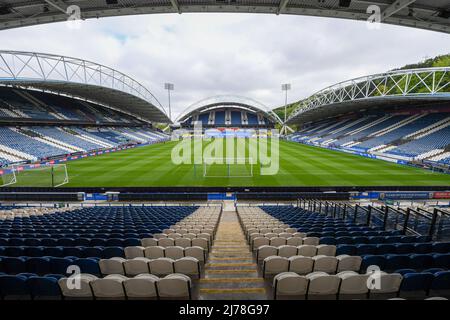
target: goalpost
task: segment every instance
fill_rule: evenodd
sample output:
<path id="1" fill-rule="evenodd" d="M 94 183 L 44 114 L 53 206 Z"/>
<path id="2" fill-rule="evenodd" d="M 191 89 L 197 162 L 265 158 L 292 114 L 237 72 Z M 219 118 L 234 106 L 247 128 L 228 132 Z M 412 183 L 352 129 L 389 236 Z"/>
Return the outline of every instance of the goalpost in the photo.
<path id="1" fill-rule="evenodd" d="M 205 158 L 203 161 L 203 177 L 216 178 L 225 178 L 223 177 L 234 178 L 253 177 L 253 167 L 254 163 L 252 158 Z"/>
<path id="2" fill-rule="evenodd" d="M 52 187 L 58 187 L 66 184 L 69 183 L 69 178 L 66 164 L 60 164 L 56 165 L 52 165 L 51 168 L 51 183 Z M 54 170 L 56 166 L 57 170 Z"/>
<path id="3" fill-rule="evenodd" d="M 0 181 L 1 184 L 0 187 L 5 187 L 17 183 L 17 178 L 15 168 L 13 165 L 12 167 L 3 169 L 1 170 Z"/>
<path id="4" fill-rule="evenodd" d="M 10 177 L 5 179 L 2 175 L 3 181 L 3 186 L 15 184 L 18 186 L 31 187 L 49 187 L 56 188 L 69 183 L 69 176 L 66 164 L 50 164 L 46 165 L 40 165 L 35 168 L 30 168 L 19 170 L 20 165 L 14 165 L 7 169 L 11 170 Z"/>

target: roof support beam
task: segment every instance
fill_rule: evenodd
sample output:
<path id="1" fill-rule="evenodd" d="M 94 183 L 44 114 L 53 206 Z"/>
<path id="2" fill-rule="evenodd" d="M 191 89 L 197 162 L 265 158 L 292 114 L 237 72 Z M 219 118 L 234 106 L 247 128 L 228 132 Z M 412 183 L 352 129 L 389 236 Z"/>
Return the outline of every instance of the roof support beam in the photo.
<path id="1" fill-rule="evenodd" d="M 381 19 L 383 20 L 388 18 L 395 14 L 396 13 L 401 10 L 408 7 L 411 4 L 417 1 L 415 0 L 396 0 L 396 1 L 387 7 L 382 13 Z"/>
<path id="2" fill-rule="evenodd" d="M 53 7 L 58 10 L 65 14 L 67 14 L 67 9 L 62 8 L 61 6 L 57 4 L 53 1 L 49 0 L 44 0 L 45 2 Z M 61 2 L 67 7 L 62 0 Z"/>
<path id="3" fill-rule="evenodd" d="M 178 0 L 170 0 L 171 3 L 173 8 L 180 14 L 182 13 L 181 8 L 178 2 Z"/>
<path id="4" fill-rule="evenodd" d="M 280 0 L 279 6 L 276 13 L 278 15 L 284 11 L 287 6 L 289 2 L 289 0 Z"/>

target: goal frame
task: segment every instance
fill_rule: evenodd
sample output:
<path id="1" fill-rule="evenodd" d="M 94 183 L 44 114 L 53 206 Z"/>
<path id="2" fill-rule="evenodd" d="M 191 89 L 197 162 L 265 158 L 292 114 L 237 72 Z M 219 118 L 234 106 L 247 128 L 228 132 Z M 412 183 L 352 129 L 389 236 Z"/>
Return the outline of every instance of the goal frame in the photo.
<path id="1" fill-rule="evenodd" d="M 55 188 L 56 188 L 64 185 L 69 183 L 69 177 L 67 167 L 68 166 L 64 163 L 60 163 L 56 164 L 44 164 L 36 168 L 32 168 L 25 170 L 23 170 L 24 172 L 29 171 L 46 169 L 49 170 L 50 180 L 51 178 L 51 185 L 48 187 Z M 17 167 L 22 166 L 24 165 L 21 165 L 13 164 L 12 166 L 7 169 L 11 170 L 13 173 L 13 182 L 11 182 L 7 184 L 0 185 L 0 187 L 3 187 L 15 184 L 20 180 L 20 172 L 22 171 L 17 170 Z M 64 178 L 62 182 L 55 184 L 55 167 L 62 167 L 64 172 Z M 32 185 L 29 187 L 33 187 Z"/>
<path id="2" fill-rule="evenodd" d="M 1 186 L 0 184 L 0 188 L 9 186 L 17 183 L 17 179 L 16 170 L 14 166 L 12 166 L 8 168 L 3 169 L 6 170 L 11 170 L 12 174 L 12 178 L 11 182 L 5 183 L 4 182 Z M 4 173 L 2 176 L 5 175 Z M 3 182 L 3 179 L 2 180 Z"/>
<path id="3" fill-rule="evenodd" d="M 220 157 L 216 158 L 203 158 L 203 177 L 206 178 L 248 178 L 253 177 L 253 158 L 249 157 L 243 157 L 227 158 Z M 207 175 L 207 165 L 223 165 L 227 166 L 227 175 Z M 250 173 L 246 175 L 230 175 L 230 165 L 250 165 Z M 221 161 L 216 163 L 216 160 Z"/>
<path id="4" fill-rule="evenodd" d="M 67 166 L 66 164 L 58 164 L 54 165 L 51 165 L 52 183 L 52 188 L 56 188 L 69 183 L 69 177 L 68 173 Z M 65 176 L 63 182 L 56 185 L 54 183 L 54 170 L 55 166 L 62 166 L 64 169 Z"/>

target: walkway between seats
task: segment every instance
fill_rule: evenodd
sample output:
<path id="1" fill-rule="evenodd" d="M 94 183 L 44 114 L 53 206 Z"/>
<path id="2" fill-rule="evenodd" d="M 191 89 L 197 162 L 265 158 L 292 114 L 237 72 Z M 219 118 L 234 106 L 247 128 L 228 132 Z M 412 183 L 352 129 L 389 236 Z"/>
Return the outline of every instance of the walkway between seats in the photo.
<path id="1" fill-rule="evenodd" d="M 259 276 L 255 260 L 247 243 L 236 212 L 234 211 L 225 211 L 222 215 L 208 260 L 205 266 L 205 277 L 200 280 L 199 287 L 199 299 L 217 299 L 238 300 L 261 299 L 267 299 L 267 291 L 265 287 L 264 279 Z"/>

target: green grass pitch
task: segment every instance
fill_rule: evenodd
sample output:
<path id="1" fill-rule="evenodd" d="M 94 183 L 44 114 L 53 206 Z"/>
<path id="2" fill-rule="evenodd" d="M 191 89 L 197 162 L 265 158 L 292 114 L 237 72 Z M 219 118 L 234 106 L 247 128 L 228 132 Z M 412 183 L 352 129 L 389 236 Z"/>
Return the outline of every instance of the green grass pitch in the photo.
<path id="1" fill-rule="evenodd" d="M 67 162 L 67 166 L 70 182 L 62 187 L 142 187 L 169 186 L 450 186 L 450 175 L 434 173 L 426 170 L 405 166 L 316 147 L 308 146 L 282 140 L 280 144 L 280 162 L 278 174 L 270 176 L 261 176 L 258 163 L 253 168 L 253 177 L 203 177 L 203 165 L 174 165 L 171 160 L 171 151 L 176 142 L 170 142 L 142 147 L 104 155 Z M 41 186 L 38 181 L 49 181 L 47 172 L 20 173 L 16 186 Z"/>

